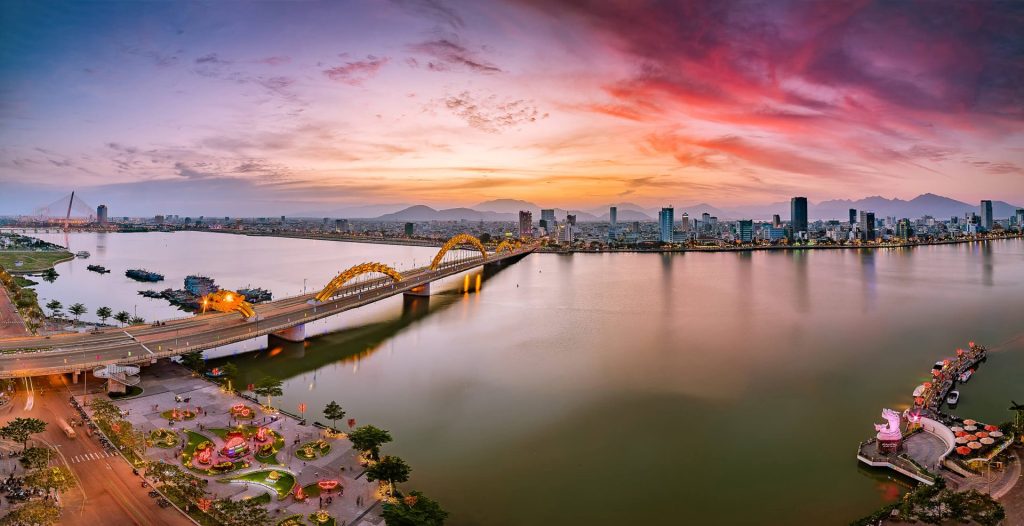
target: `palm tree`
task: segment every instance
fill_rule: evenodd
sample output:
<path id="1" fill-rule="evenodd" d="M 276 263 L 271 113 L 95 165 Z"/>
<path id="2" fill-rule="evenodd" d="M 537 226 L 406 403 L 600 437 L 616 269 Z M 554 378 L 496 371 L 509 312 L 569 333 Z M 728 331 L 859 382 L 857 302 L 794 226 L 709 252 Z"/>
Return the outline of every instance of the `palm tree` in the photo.
<path id="1" fill-rule="evenodd" d="M 337 432 L 336 420 L 343 419 L 346 414 L 342 407 L 335 401 L 330 401 L 323 410 L 325 417 L 331 420 L 335 432 Z"/>
<path id="2" fill-rule="evenodd" d="M 104 306 L 96 309 L 96 315 L 101 319 L 101 323 L 105 324 L 106 319 L 110 318 L 112 315 L 112 308 Z"/>
<path id="3" fill-rule="evenodd" d="M 46 308 L 51 311 L 51 317 L 56 318 L 60 316 L 63 306 L 61 302 L 57 300 L 52 300 L 46 304 Z"/>
<path id="4" fill-rule="evenodd" d="M 145 323 L 145 319 L 142 317 L 138 316 L 135 316 L 131 317 L 130 322 L 133 325 L 137 325 Z"/>
<path id="5" fill-rule="evenodd" d="M 119 322 L 122 326 L 127 323 L 131 319 L 131 315 L 126 311 L 118 311 L 113 317 L 113 319 Z"/>
<path id="6" fill-rule="evenodd" d="M 82 303 L 75 303 L 69 307 L 69 312 L 75 316 L 75 323 L 78 323 L 81 315 L 88 311 Z"/>

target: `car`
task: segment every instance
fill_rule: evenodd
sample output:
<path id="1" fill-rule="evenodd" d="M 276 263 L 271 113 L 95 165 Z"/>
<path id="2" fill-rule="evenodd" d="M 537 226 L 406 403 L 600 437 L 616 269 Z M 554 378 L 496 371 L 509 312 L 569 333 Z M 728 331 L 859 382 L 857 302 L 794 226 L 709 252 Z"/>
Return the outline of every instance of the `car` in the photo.
<path id="1" fill-rule="evenodd" d="M 958 404 L 960 394 L 958 390 L 953 390 L 948 393 L 946 400 L 947 405 L 952 406 Z"/>

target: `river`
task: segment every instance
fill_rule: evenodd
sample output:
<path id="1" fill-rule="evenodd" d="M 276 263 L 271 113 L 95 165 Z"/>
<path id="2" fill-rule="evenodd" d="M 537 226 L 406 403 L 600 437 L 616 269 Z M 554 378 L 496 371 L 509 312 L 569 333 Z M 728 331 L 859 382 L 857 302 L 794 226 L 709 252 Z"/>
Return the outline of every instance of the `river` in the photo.
<path id="1" fill-rule="evenodd" d="M 993 349 L 988 361 L 965 387 L 957 414 L 991 422 L 1010 420 L 1009 399 L 1024 401 L 1024 327 L 1024 241 L 1019 240 L 901 249 L 736 253 L 531 255 L 496 272 L 483 274 L 478 292 L 474 272 L 467 292 L 461 275 L 437 285 L 428 301 L 395 297 L 317 324 L 309 332 L 326 333 L 299 344 L 248 342 L 220 352 L 240 367 L 245 383 L 269 374 L 285 378 L 285 396 L 274 401 L 294 410 L 302 402 L 316 415 L 329 400 L 337 400 L 359 424 L 371 423 L 390 430 L 395 439 L 384 451 L 404 457 L 414 468 L 408 488 L 420 489 L 450 510 L 452 525 L 586 524 L 844 524 L 899 496 L 907 484 L 856 464 L 856 444 L 871 435 L 883 407 L 905 408 L 913 387 L 929 376 L 930 365 L 973 339 Z M 90 250 L 92 258 L 60 264 L 57 282 L 37 285 L 41 298 L 135 311 L 150 320 L 185 315 L 161 301 L 138 297 L 138 289 L 180 288 L 183 275 L 202 272 L 227 287 L 262 286 L 281 296 L 317 289 L 339 271 L 363 260 L 422 266 L 437 250 L 428 248 L 181 232 L 126 234 L 71 234 L 70 250 Z M 138 266 L 164 273 L 169 280 L 154 287 L 125 279 L 124 269 Z M 114 271 L 103 276 L 84 270 L 92 262 Z M 63 235 L 39 236 L 60 243 Z"/>

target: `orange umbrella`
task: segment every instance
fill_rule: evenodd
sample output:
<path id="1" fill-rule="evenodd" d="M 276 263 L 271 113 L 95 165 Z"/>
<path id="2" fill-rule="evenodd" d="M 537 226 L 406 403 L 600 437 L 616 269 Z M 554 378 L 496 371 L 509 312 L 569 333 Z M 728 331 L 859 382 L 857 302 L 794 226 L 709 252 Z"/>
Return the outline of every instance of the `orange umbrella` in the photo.
<path id="1" fill-rule="evenodd" d="M 997 426 L 993 425 L 986 425 L 985 428 L 985 430 L 990 432 L 993 431 L 997 431 L 999 428 Z"/>
<path id="2" fill-rule="evenodd" d="M 989 436 L 990 435 L 986 432 L 977 432 L 976 435 L 979 438 L 984 438 Z"/>
<path id="3" fill-rule="evenodd" d="M 956 448 L 956 452 L 961 455 L 967 455 L 971 453 L 971 449 L 965 446 L 961 446 Z"/>

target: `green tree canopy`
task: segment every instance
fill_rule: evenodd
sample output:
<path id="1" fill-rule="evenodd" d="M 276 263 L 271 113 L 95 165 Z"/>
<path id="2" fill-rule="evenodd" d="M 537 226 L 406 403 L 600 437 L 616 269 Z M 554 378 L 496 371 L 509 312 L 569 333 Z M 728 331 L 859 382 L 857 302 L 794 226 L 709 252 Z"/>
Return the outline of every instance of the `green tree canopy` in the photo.
<path id="1" fill-rule="evenodd" d="M 256 395 L 267 397 L 267 405 L 270 406 L 272 402 L 272 397 L 277 396 L 283 396 L 283 391 L 282 386 L 283 384 L 281 380 L 270 376 L 264 376 L 255 386 L 253 391 Z"/>
<path id="2" fill-rule="evenodd" d="M 337 429 L 336 421 L 344 418 L 346 413 L 340 405 L 335 401 L 331 401 L 324 407 L 323 413 L 327 419 L 332 420 L 332 426 L 336 431 Z"/>
<path id="3" fill-rule="evenodd" d="M 60 509 L 53 501 L 43 500 L 33 500 L 12 511 L 0 519 L 0 525 L 7 526 L 49 526 L 58 522 L 60 518 Z"/>
<path id="4" fill-rule="evenodd" d="M 131 314 L 126 311 L 118 311 L 113 317 L 113 319 L 119 322 L 122 326 L 127 323 L 131 318 Z"/>
<path id="5" fill-rule="evenodd" d="M 21 462 L 29 469 L 35 469 L 42 468 L 48 465 L 50 461 L 56 454 L 48 447 L 33 447 L 27 449 L 21 458 Z"/>
<path id="6" fill-rule="evenodd" d="M 27 443 L 31 435 L 44 432 L 47 425 L 45 421 L 34 418 L 28 418 L 18 417 L 0 428 L 0 437 L 19 442 L 23 444 L 23 448 L 27 451 Z"/>
<path id="7" fill-rule="evenodd" d="M 46 308 L 50 310 L 52 317 L 58 317 L 61 313 L 63 306 L 61 302 L 57 300 L 51 300 L 46 304 Z"/>
<path id="8" fill-rule="evenodd" d="M 133 325 L 139 325 L 145 323 L 145 318 L 138 316 L 134 316 L 130 318 L 130 324 Z"/>
<path id="9" fill-rule="evenodd" d="M 392 492 L 397 488 L 397 484 L 406 482 L 412 469 L 400 457 L 388 455 L 369 467 L 366 471 L 367 480 L 372 481 L 380 481 L 387 482 L 391 487 Z"/>
<path id="10" fill-rule="evenodd" d="M 424 496 L 421 492 L 411 491 L 409 495 L 394 504 L 386 502 L 383 504 L 382 513 L 385 523 L 389 526 L 442 526 L 448 515 L 437 502 Z"/>
<path id="11" fill-rule="evenodd" d="M 201 373 L 205 370 L 206 365 L 201 352 L 199 350 L 181 355 L 181 364 L 193 371 Z"/>
<path id="12" fill-rule="evenodd" d="M 370 425 L 365 425 L 357 428 L 348 434 L 348 438 L 354 449 L 367 453 L 375 460 L 379 459 L 380 447 L 386 443 L 391 442 L 392 438 L 389 432 Z"/>
<path id="13" fill-rule="evenodd" d="M 213 507 L 224 524 L 231 526 L 246 526 L 260 524 L 265 524 L 269 522 L 269 516 L 266 506 L 256 498 L 235 500 L 229 499 L 219 499 L 213 503 Z"/>
<path id="14" fill-rule="evenodd" d="M 96 310 L 96 315 L 100 318 L 101 322 L 105 324 L 107 319 L 111 318 L 113 314 L 111 308 L 106 306 L 102 306 Z"/>
<path id="15" fill-rule="evenodd" d="M 85 305 L 81 303 L 73 303 L 69 308 L 69 312 L 76 317 L 75 318 L 76 324 L 79 320 L 81 315 L 87 312 Z"/>
<path id="16" fill-rule="evenodd" d="M 75 486 L 75 480 L 69 469 L 63 466 L 55 466 L 37 469 L 30 472 L 25 476 L 24 481 L 27 486 L 60 492 L 67 491 Z"/>
<path id="17" fill-rule="evenodd" d="M 88 406 L 91 408 L 96 419 L 108 422 L 113 422 L 119 420 L 121 417 L 121 413 L 119 407 L 109 400 L 97 397 L 88 402 Z"/>

